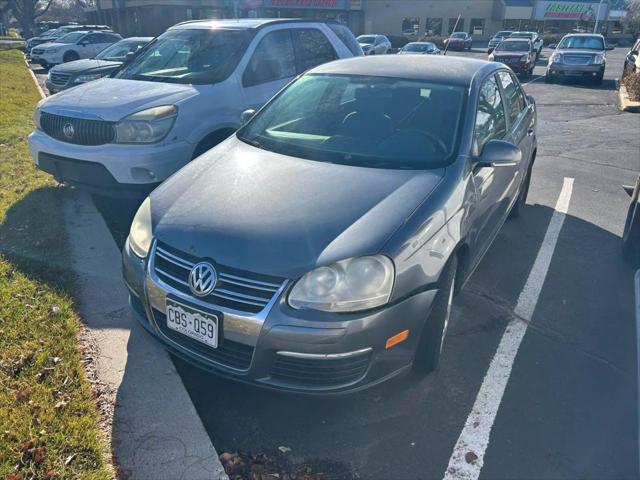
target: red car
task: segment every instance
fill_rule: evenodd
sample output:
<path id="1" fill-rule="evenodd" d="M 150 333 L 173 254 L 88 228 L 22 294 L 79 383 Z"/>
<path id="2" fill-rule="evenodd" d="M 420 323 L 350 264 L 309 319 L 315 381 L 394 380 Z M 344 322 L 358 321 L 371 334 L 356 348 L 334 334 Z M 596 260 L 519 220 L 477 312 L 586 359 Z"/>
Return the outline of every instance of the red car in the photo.
<path id="1" fill-rule="evenodd" d="M 521 74 L 526 77 L 530 76 L 533 72 L 535 65 L 536 53 L 530 40 L 519 38 L 507 38 L 500 43 L 489 56 L 489 60 L 499 62 L 508 66 L 516 73 Z"/>
<path id="2" fill-rule="evenodd" d="M 453 32 L 449 38 L 444 40 L 445 44 L 449 50 L 471 50 L 473 41 L 471 36 L 467 33 L 463 32 Z"/>

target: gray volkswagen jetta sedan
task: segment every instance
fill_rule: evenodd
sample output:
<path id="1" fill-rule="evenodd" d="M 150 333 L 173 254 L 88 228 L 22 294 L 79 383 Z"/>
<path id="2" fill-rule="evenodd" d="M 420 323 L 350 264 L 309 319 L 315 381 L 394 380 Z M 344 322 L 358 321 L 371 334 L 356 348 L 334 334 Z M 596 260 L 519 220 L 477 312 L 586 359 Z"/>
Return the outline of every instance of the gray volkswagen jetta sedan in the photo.
<path id="1" fill-rule="evenodd" d="M 234 135 L 187 165 L 153 192 L 138 209 L 123 254 L 124 277 L 129 288 L 131 305 L 141 323 L 176 355 L 217 374 L 258 385 L 304 393 L 336 393 L 353 391 L 379 383 L 409 369 L 427 373 L 436 367 L 445 340 L 454 293 L 464 285 L 509 215 L 517 216 L 525 202 L 536 151 L 536 112 L 533 100 L 525 95 L 514 73 L 502 64 L 461 58 L 420 56 L 350 58 L 316 67 L 295 80 L 254 115 L 245 111 L 245 125 Z"/>

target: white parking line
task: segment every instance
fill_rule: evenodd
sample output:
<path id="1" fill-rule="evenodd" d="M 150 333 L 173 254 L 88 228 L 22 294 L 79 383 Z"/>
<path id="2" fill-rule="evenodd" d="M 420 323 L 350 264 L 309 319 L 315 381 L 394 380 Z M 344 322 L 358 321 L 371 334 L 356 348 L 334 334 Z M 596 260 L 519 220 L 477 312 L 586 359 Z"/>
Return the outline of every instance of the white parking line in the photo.
<path id="1" fill-rule="evenodd" d="M 527 85 L 528 84 L 533 83 L 538 80 L 545 77 L 545 75 L 540 75 L 535 78 L 523 83 L 523 85 Z"/>
<path id="2" fill-rule="evenodd" d="M 444 480 L 477 480 L 483 465 L 484 456 L 489 443 L 490 433 L 508 381 L 516 355 L 533 314 L 546 277 L 555 247 L 568 210 L 574 179 L 565 177 L 564 182 L 545 236 L 525 285 L 520 295 L 514 312 L 516 317 L 507 326 L 481 386 L 472 409 L 454 448 L 444 475 Z"/>

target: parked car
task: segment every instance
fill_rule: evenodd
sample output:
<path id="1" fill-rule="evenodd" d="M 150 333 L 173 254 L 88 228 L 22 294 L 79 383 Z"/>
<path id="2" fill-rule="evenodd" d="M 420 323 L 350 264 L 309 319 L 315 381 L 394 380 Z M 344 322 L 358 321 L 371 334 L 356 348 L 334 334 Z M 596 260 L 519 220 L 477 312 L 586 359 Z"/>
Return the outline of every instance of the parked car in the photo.
<path id="1" fill-rule="evenodd" d="M 46 82 L 46 86 L 50 93 L 55 93 L 77 85 L 105 77 L 112 73 L 126 60 L 129 53 L 134 53 L 152 40 L 152 37 L 132 37 L 122 40 L 106 48 L 97 54 L 94 58 L 78 60 L 71 62 L 55 66 L 49 70 Z"/>
<path id="2" fill-rule="evenodd" d="M 89 190 L 119 196 L 143 196 L 184 165 L 233 133 L 239 126 L 242 112 L 247 109 L 258 109 L 274 94 L 299 74 L 321 63 L 362 54 L 356 39 L 347 27 L 336 22 L 276 19 L 194 21 L 178 24 L 157 38 L 110 78 L 104 78 L 60 92 L 41 103 L 36 111 L 37 129 L 28 137 L 32 158 L 39 168 L 54 175 L 59 181 L 81 186 Z"/>
<path id="3" fill-rule="evenodd" d="M 606 52 L 614 47 L 606 47 L 604 36 L 597 34 L 569 34 L 564 36 L 549 59 L 545 79 L 547 83 L 552 83 L 557 80 L 564 79 L 586 78 L 593 80 L 597 85 L 602 84 L 606 65 Z"/>
<path id="4" fill-rule="evenodd" d="M 636 266 L 640 267 L 640 175 L 639 175 L 634 186 L 625 186 L 624 188 L 631 198 L 623 233 L 623 252 L 626 258 Z"/>
<path id="5" fill-rule="evenodd" d="M 31 61 L 37 63 L 46 68 L 58 64 L 75 61 L 80 59 L 91 58 L 107 47 L 123 39 L 119 34 L 109 31 L 76 31 L 68 34 L 52 42 L 40 45 L 32 50 Z"/>
<path id="6" fill-rule="evenodd" d="M 518 38 L 507 38 L 501 42 L 489 56 L 489 60 L 503 63 L 507 65 L 516 73 L 528 77 L 532 74 L 535 66 L 536 52 L 530 40 Z"/>
<path id="7" fill-rule="evenodd" d="M 398 54 L 409 55 L 421 54 L 434 55 L 440 55 L 441 52 L 434 43 L 428 42 L 412 42 L 407 44 L 398 51 Z"/>
<path id="8" fill-rule="evenodd" d="M 450 37 L 444 40 L 445 45 L 448 50 L 471 50 L 473 41 L 471 36 L 465 32 L 453 32 Z"/>
<path id="9" fill-rule="evenodd" d="M 123 274 L 130 291 L 131 304 L 141 323 L 175 354 L 213 372 L 257 385 L 308 393 L 347 392 L 375 385 L 411 368 L 424 373 L 435 369 L 445 340 L 454 292 L 463 286 L 509 215 L 518 215 L 525 204 L 536 150 L 536 111 L 532 99 L 526 96 L 513 72 L 500 63 L 441 56 L 417 58 L 394 56 L 342 60 L 314 68 L 283 90 L 235 134 L 170 178 L 143 202 L 134 219 L 123 253 Z"/>
<path id="10" fill-rule="evenodd" d="M 506 38 L 512 33 L 514 33 L 512 31 L 508 31 L 504 30 L 506 31 L 501 31 L 497 32 L 493 37 L 492 36 L 488 43 L 488 49 L 487 53 L 490 54 L 501 41 Z"/>
<path id="11" fill-rule="evenodd" d="M 72 25 L 68 25 L 50 30 L 39 36 L 28 39 L 26 43 L 26 50 L 29 54 L 33 48 L 44 43 L 48 43 L 69 33 L 76 31 L 87 31 L 91 30 L 95 31 L 102 30 L 111 30 L 111 27 L 104 25 L 80 25 L 74 24 Z"/>
<path id="12" fill-rule="evenodd" d="M 515 31 L 510 34 L 509 38 L 525 38 L 530 40 L 536 53 L 536 60 L 540 56 L 544 43 L 543 38 L 539 36 L 536 32 L 524 31 Z"/>
<path id="13" fill-rule="evenodd" d="M 638 38 L 633 46 L 627 54 L 625 58 L 623 69 L 623 74 L 630 72 L 640 72 L 640 38 Z"/>
<path id="14" fill-rule="evenodd" d="M 356 38 L 365 55 L 379 55 L 386 54 L 392 49 L 392 45 L 388 38 L 383 35 L 372 34 L 368 35 L 362 35 Z"/>

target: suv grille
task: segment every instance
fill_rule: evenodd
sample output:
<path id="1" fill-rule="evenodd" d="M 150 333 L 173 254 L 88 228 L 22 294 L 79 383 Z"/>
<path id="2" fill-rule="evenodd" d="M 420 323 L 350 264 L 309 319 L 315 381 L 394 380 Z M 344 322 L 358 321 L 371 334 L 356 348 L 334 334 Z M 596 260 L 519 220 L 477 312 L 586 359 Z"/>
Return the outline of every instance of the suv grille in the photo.
<path id="1" fill-rule="evenodd" d="M 168 328 L 166 324 L 166 315 L 159 311 L 154 309 L 153 313 L 158 327 L 167 338 L 187 349 L 193 352 L 197 353 L 210 360 L 217 363 L 241 370 L 246 370 L 250 367 L 251 361 L 253 355 L 254 347 L 221 338 L 218 347 L 215 349 Z"/>
<path id="2" fill-rule="evenodd" d="M 588 65 L 592 59 L 592 55 L 588 54 L 564 54 L 563 57 L 564 63 L 571 65 Z"/>
<path id="3" fill-rule="evenodd" d="M 45 133 L 53 138 L 68 143 L 90 146 L 101 145 L 112 142 L 115 138 L 114 123 L 102 120 L 90 120 L 58 115 L 42 112 L 40 118 L 40 123 L 42 128 Z"/>
<path id="4" fill-rule="evenodd" d="M 284 282 L 282 278 L 263 275 L 215 264 L 218 275 L 218 283 L 211 294 L 200 299 L 214 306 L 227 307 L 241 312 L 258 313 L 268 304 L 280 289 Z M 153 264 L 155 274 L 164 282 L 183 293 L 191 296 L 192 294 L 188 285 L 189 274 L 195 264 L 204 260 L 177 250 L 161 242 L 157 242 L 154 252 Z"/>
<path id="5" fill-rule="evenodd" d="M 34 54 L 38 54 L 39 55 L 44 53 L 44 49 L 32 49 L 32 53 Z"/>
<path id="6" fill-rule="evenodd" d="M 310 386 L 323 387 L 344 385 L 352 383 L 363 377 L 366 372 L 373 352 L 369 351 L 359 355 L 342 358 L 317 359 L 313 358 L 299 358 L 277 354 L 272 370 L 271 376 L 275 379 L 303 386 Z"/>
<path id="7" fill-rule="evenodd" d="M 71 74 L 52 73 L 50 76 L 50 80 L 53 85 L 58 86 L 65 86 L 69 80 L 71 76 Z"/>

